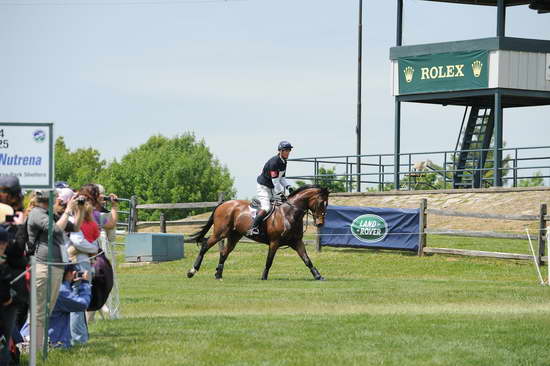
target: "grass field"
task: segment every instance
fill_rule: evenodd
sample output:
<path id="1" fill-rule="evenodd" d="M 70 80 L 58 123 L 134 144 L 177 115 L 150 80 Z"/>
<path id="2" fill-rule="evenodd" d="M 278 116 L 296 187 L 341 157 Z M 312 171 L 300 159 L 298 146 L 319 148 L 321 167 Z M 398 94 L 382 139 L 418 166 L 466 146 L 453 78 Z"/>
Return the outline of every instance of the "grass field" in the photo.
<path id="1" fill-rule="evenodd" d="M 48 365 L 316 365 L 550 365 L 550 287 L 539 286 L 532 262 L 434 255 L 423 257 L 401 252 L 324 248 L 320 254 L 308 248 L 313 262 L 327 280 L 323 282 L 313 281 L 309 272 L 291 248 L 278 251 L 268 281 L 260 281 L 267 249 L 264 245 L 240 243 L 225 264 L 224 281 L 216 281 L 213 276 L 218 256 L 215 249 L 206 256 L 200 272 L 191 280 L 184 276 L 194 260 L 197 250 L 195 246 L 186 244 L 184 260 L 157 264 L 119 268 L 122 309 L 122 319 L 96 322 L 90 325 L 91 339 L 88 345 L 65 351 L 53 351 L 49 353 Z M 430 238 L 434 246 L 489 250 L 527 252 L 527 242 L 495 241 Z M 517 250 L 502 250 L 501 246 L 513 247 Z"/>

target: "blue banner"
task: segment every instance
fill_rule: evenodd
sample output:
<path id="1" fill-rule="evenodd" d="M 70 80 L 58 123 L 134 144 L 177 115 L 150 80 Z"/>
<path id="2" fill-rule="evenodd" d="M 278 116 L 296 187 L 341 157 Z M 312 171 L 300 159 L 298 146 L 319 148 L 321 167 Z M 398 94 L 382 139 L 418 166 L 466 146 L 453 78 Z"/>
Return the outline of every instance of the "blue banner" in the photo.
<path id="1" fill-rule="evenodd" d="M 331 246 L 377 248 L 406 250 L 417 251 L 419 243 L 419 209 L 401 209 L 366 207 L 336 206 L 328 205 L 325 222 L 320 231 L 320 245 L 325 246 Z"/>

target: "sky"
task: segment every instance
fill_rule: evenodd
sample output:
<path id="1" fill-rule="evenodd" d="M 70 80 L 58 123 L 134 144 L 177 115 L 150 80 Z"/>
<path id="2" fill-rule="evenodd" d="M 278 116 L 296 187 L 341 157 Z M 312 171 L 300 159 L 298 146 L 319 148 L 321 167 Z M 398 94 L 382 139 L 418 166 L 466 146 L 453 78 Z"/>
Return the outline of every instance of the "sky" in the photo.
<path id="1" fill-rule="evenodd" d="M 93 147 L 107 160 L 117 159 L 155 134 L 170 136 L 191 132 L 204 141 L 219 161 L 228 168 L 234 179 L 239 198 L 250 198 L 255 194 L 256 178 L 266 160 L 275 154 L 279 140 L 288 140 L 295 146 L 291 158 L 356 154 L 357 52 L 358 0 L 0 0 L 0 122 L 54 122 L 55 136 L 63 136 L 70 149 Z M 389 49 L 395 45 L 396 0 L 364 0 L 363 5 L 362 154 L 393 153 L 394 119 L 394 99 L 391 95 Z M 496 8 L 405 0 L 404 17 L 404 45 L 492 37 L 496 32 Z M 402 152 L 454 150 L 464 108 L 404 103 L 402 109 Z M 531 107 L 504 111 L 504 139 L 508 147 L 547 146 L 550 133 L 550 107 Z M 507 9 L 507 36 L 550 40 L 550 14 L 538 14 L 524 5 Z M 313 174 L 312 166 L 289 162 L 287 175 Z"/>

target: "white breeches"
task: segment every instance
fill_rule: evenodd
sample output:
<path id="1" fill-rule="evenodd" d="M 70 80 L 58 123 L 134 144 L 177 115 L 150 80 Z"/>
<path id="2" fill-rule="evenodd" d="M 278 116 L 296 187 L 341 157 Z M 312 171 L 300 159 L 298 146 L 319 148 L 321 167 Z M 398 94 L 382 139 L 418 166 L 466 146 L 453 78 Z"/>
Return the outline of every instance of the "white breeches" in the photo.
<path id="1" fill-rule="evenodd" d="M 261 204 L 261 209 L 265 210 L 267 213 L 271 207 L 270 200 L 272 197 L 272 189 L 266 186 L 259 184 L 257 184 L 257 197 Z"/>

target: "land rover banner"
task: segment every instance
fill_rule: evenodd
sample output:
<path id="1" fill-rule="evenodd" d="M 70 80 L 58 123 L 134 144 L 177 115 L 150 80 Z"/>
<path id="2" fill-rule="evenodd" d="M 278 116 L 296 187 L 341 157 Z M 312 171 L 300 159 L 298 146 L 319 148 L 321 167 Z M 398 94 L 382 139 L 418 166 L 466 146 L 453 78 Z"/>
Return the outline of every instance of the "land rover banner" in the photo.
<path id="1" fill-rule="evenodd" d="M 398 59 L 399 79 L 399 94 L 410 94 L 461 90 L 482 89 L 488 87 L 489 72 L 488 51 L 483 50 L 481 51 L 457 52 L 425 55 L 412 57 L 404 57 Z"/>
<path id="2" fill-rule="evenodd" d="M 401 209 L 364 207 L 336 206 L 328 205 L 325 223 L 321 228 L 320 245 L 327 246 L 359 247 L 374 248 L 400 249 L 417 251 L 419 240 L 419 209 Z"/>
<path id="3" fill-rule="evenodd" d="M 0 175 L 10 175 L 18 177 L 22 188 L 53 188 L 53 123 L 26 123 L 0 122 Z"/>

